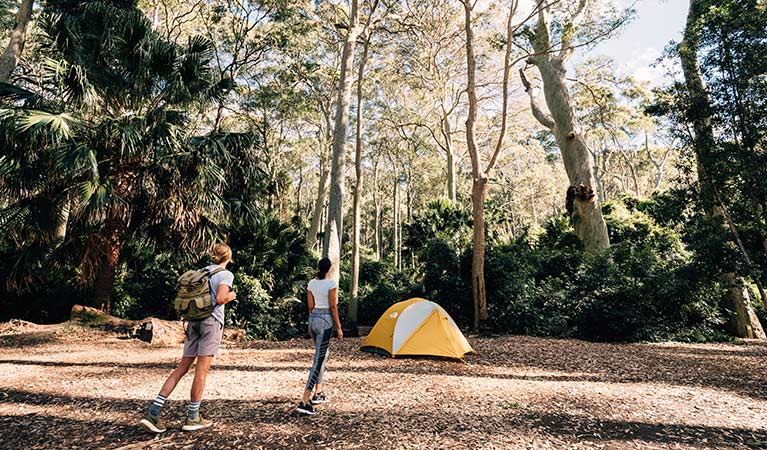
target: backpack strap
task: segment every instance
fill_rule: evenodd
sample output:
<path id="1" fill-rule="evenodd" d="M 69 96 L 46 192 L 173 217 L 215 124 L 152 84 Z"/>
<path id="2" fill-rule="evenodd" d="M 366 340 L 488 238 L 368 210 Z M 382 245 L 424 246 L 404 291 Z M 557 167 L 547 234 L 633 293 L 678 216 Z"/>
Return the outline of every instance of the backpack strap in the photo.
<path id="1" fill-rule="evenodd" d="M 206 268 L 205 268 L 201 270 L 207 272 L 209 277 L 226 270 L 224 267 L 217 267 L 216 269 L 210 270 Z"/>
<path id="2" fill-rule="evenodd" d="M 214 275 L 218 273 L 222 272 L 226 270 L 224 267 L 218 267 L 212 270 L 205 268 L 201 270 L 204 271 L 208 273 L 208 282 L 209 290 L 211 294 L 211 299 L 212 299 L 217 295 L 213 292 L 212 283 L 210 278 Z M 216 306 L 215 302 L 213 306 Z"/>

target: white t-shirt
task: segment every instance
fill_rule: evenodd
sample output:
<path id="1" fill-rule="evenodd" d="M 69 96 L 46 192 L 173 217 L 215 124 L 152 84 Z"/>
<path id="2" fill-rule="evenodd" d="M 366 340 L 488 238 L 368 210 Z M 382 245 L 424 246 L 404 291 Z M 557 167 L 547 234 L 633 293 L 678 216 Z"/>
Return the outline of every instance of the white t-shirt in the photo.
<path id="1" fill-rule="evenodd" d="M 331 278 L 324 279 L 313 279 L 309 281 L 307 288 L 312 294 L 314 299 L 314 308 L 326 309 L 329 308 L 329 291 L 337 287 L 337 281 Z"/>

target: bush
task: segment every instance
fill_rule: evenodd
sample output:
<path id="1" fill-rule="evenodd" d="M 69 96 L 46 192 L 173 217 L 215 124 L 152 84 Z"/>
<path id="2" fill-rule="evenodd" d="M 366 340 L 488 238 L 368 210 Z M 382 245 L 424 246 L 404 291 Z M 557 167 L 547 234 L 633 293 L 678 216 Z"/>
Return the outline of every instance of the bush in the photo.
<path id="1" fill-rule="evenodd" d="M 358 310 L 358 323 L 361 325 L 374 325 L 381 315 L 392 305 L 398 302 L 414 297 L 419 297 L 423 296 L 423 292 L 420 286 L 412 280 L 408 274 L 403 272 L 393 272 L 387 275 L 364 296 L 360 295 Z"/>
<path id="2" fill-rule="evenodd" d="M 226 315 L 228 323 L 246 330 L 248 338 L 257 339 L 284 339 L 299 334 L 299 327 L 305 324 L 303 303 L 295 297 L 286 297 L 275 301 L 262 286 L 259 280 L 249 275 L 241 274 L 235 280 L 235 290 L 237 294 L 237 299 L 226 306 Z"/>
<path id="3" fill-rule="evenodd" d="M 447 241 L 435 240 L 427 247 L 423 281 L 423 296 L 441 305 L 456 322 L 466 324 L 471 323 L 473 312 L 472 291 L 470 273 L 462 273 L 462 266 L 461 255 L 457 254 Z M 471 257 L 469 253 L 469 262 Z"/>
<path id="4" fill-rule="evenodd" d="M 511 245 L 489 249 L 486 265 L 489 304 L 498 329 L 510 332 L 547 336 L 572 337 L 601 341 L 626 341 L 679 339 L 692 340 L 718 339 L 722 332 L 723 313 L 719 306 L 722 291 L 716 283 L 711 283 L 707 272 L 700 270 L 692 253 L 687 250 L 681 234 L 673 227 L 660 225 L 648 212 L 654 209 L 629 198 L 606 203 L 604 212 L 613 244 L 605 254 L 594 256 L 584 254 L 566 220 L 555 219 L 546 224 L 543 234 L 534 240 L 524 235 Z"/>

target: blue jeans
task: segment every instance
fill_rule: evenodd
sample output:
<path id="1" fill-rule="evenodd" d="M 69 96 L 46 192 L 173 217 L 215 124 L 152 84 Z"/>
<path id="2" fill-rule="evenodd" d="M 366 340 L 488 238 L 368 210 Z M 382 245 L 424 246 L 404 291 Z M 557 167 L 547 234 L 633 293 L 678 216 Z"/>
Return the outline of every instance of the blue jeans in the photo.
<path id="1" fill-rule="evenodd" d="M 321 384 L 329 351 L 329 344 L 333 329 L 333 319 L 330 311 L 324 310 L 315 310 L 310 314 L 309 321 L 309 333 L 315 337 L 315 353 L 312 367 L 306 385 L 306 390 L 311 391 L 316 384 Z"/>

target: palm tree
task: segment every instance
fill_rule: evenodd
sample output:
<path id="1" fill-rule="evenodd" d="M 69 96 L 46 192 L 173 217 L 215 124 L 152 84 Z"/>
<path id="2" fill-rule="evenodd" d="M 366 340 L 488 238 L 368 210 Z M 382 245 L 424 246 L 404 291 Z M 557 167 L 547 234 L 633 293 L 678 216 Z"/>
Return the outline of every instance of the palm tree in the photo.
<path id="1" fill-rule="evenodd" d="M 204 120 L 204 108 L 232 84 L 217 76 L 211 65 L 211 43 L 202 38 L 192 38 L 184 46 L 163 39 L 152 31 L 150 22 L 132 1 L 77 2 L 61 0 L 47 2 L 40 23 L 50 47 L 43 65 L 42 86 L 0 85 L 0 98 L 7 105 L 0 110 L 0 196 L 6 203 L 0 205 L 0 228 L 24 249 L 43 246 L 79 256 L 79 278 L 93 289 L 92 304 L 107 310 L 122 249 L 127 240 L 141 235 L 166 239 L 168 232 L 180 236 L 179 248 L 191 250 L 206 246 L 221 235 L 221 226 L 228 222 L 229 210 L 221 194 L 227 184 L 227 169 L 234 155 L 255 144 L 249 134 L 225 133 L 214 128 L 199 136 Z M 61 226 L 71 229 L 62 242 Z M 17 264 L 21 278 L 23 264 Z"/>

